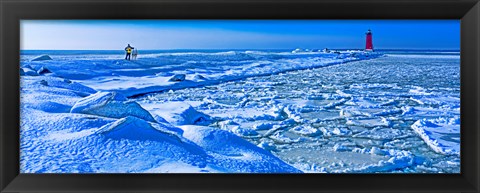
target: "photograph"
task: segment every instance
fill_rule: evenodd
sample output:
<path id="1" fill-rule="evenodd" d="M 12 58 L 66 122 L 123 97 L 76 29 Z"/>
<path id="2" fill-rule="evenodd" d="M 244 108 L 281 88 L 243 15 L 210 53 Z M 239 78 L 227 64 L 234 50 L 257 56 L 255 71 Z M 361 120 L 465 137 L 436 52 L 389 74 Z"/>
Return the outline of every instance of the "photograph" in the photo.
<path id="1" fill-rule="evenodd" d="M 307 173 L 326 174 L 399 174 L 460 174 L 461 165 L 460 76 L 460 19 L 413 20 L 399 19 L 337 20 L 315 19 L 303 20 L 273 19 L 162 19 L 68 20 L 20 19 L 19 91 L 20 100 L 19 167 L 21 174 L 64 174 L 198 173 L 297 174 Z"/>

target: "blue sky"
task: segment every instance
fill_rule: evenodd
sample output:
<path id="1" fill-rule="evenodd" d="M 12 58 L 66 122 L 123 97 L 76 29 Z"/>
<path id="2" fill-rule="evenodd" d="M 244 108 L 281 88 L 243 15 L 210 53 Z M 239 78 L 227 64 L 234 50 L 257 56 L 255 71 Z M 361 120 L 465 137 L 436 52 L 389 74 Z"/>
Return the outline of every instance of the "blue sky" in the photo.
<path id="1" fill-rule="evenodd" d="M 327 47 L 333 49 L 343 48 L 358 49 L 363 49 L 365 45 L 365 31 L 371 29 L 373 33 L 373 41 L 375 49 L 451 49 L 460 50 L 460 20 L 21 20 L 21 50 L 110 50 L 123 49 L 128 43 L 137 48 L 145 50 L 156 49 L 292 49 L 297 48 L 320 49 Z"/>

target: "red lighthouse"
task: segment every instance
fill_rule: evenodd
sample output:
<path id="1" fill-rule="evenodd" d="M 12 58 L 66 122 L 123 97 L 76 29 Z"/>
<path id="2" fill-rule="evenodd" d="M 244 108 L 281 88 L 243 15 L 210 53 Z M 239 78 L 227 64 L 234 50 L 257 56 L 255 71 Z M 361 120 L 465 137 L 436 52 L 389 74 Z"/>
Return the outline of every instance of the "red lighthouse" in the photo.
<path id="1" fill-rule="evenodd" d="M 373 51 L 372 35 L 372 33 L 370 29 L 366 32 L 366 44 L 365 51 Z"/>

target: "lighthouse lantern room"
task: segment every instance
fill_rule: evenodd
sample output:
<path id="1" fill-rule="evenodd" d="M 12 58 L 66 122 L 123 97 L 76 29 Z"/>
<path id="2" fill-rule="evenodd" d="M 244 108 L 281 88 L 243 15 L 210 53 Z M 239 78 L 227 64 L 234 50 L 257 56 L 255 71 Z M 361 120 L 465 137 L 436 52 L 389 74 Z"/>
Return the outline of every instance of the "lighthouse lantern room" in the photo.
<path id="1" fill-rule="evenodd" d="M 372 33 L 370 29 L 368 29 L 368 31 L 366 33 L 366 44 L 365 51 L 374 51 L 373 48 L 372 37 Z"/>

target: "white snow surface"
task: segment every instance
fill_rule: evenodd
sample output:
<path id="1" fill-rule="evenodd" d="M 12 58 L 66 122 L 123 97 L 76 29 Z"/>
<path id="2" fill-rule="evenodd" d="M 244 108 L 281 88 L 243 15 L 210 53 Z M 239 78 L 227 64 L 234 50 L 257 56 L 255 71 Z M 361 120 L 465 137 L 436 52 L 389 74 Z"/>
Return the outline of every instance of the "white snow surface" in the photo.
<path id="1" fill-rule="evenodd" d="M 156 121 L 149 112 L 136 103 L 115 92 L 97 92 L 76 82 L 55 77 L 41 76 L 26 76 L 21 78 L 21 130 L 20 169 L 22 173 L 157 173 L 161 172 L 192 173 L 230 172 L 235 173 L 284 173 L 301 172 L 268 152 L 241 138 L 232 133 L 217 128 L 203 127 L 197 127 L 192 125 L 184 126 L 185 131 L 165 121 Z M 202 114 L 197 112 L 187 104 L 169 104 L 174 106 L 185 107 L 180 111 L 173 111 L 172 114 L 181 116 L 183 123 L 193 123 Z M 84 93 L 91 93 L 87 97 Z"/>
<path id="2" fill-rule="evenodd" d="M 298 173 L 301 171 L 287 164 L 267 151 L 258 147 L 230 132 L 213 128 L 202 126 L 189 126 L 180 126 L 184 131 L 184 137 L 192 141 L 197 144 L 205 150 L 212 153 L 214 157 L 218 159 L 218 164 L 222 167 L 228 168 L 232 167 L 235 169 L 228 172 L 233 172 L 237 171 L 249 173 Z"/>

